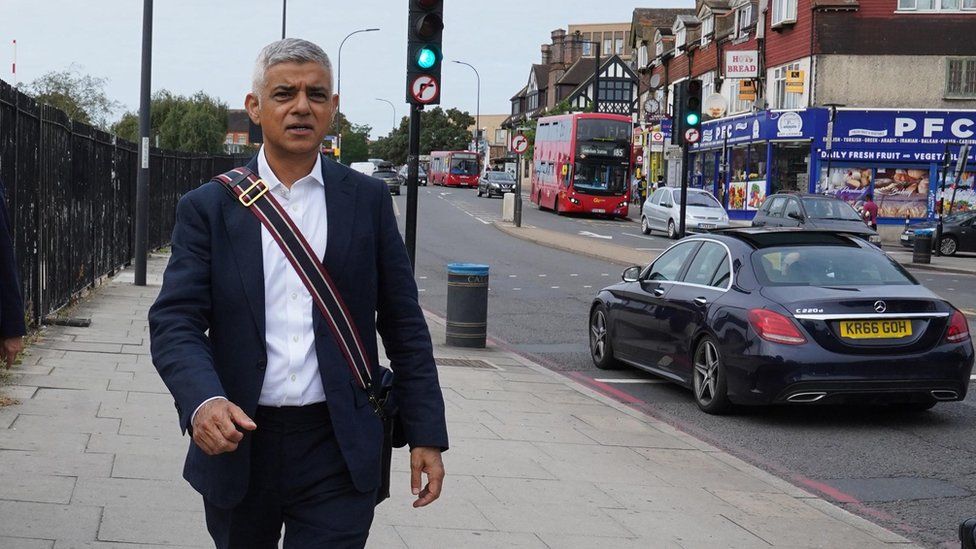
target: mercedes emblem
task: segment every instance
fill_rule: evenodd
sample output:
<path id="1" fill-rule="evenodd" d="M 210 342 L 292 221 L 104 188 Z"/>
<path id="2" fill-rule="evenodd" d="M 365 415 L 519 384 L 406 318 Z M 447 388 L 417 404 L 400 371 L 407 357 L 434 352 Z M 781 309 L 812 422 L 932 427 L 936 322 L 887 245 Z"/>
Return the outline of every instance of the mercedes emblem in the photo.
<path id="1" fill-rule="evenodd" d="M 887 306 L 885 302 L 881 300 L 879 300 L 874 303 L 874 308 L 877 313 L 882 313 L 886 312 L 887 308 Z"/>

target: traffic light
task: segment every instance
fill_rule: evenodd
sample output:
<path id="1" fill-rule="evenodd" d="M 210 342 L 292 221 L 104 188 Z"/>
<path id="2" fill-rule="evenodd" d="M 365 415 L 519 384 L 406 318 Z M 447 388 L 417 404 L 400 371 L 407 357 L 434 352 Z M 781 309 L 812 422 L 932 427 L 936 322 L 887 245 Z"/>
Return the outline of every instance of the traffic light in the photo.
<path id="1" fill-rule="evenodd" d="M 699 141 L 701 134 L 702 110 L 702 82 L 698 80 L 685 80 L 675 85 L 673 102 L 674 128 L 672 135 L 672 143 L 681 146 Z M 688 130 L 695 130 L 693 133 Z"/>
<path id="2" fill-rule="evenodd" d="M 442 47 L 443 15 L 443 0 L 409 0 L 408 30 L 406 98 L 408 103 L 421 105 L 438 104 L 440 99 L 440 87 L 441 65 L 443 57 Z"/>

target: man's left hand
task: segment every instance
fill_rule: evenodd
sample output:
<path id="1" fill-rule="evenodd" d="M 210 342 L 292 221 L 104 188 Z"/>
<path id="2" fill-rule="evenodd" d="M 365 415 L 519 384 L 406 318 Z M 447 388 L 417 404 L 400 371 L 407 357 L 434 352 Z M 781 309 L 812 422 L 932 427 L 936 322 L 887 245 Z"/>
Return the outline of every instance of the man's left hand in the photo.
<path id="1" fill-rule="evenodd" d="M 417 500 L 412 504 L 416 508 L 426 506 L 440 497 L 445 472 L 440 449 L 429 447 L 416 447 L 411 450 L 411 484 L 412 494 L 418 496 Z M 426 474 L 428 482 L 421 490 L 422 474 Z"/>
<path id="2" fill-rule="evenodd" d="M 19 354 L 23 349 L 23 341 L 22 337 L 13 337 L 0 340 L 0 362 L 4 363 L 7 369 L 11 368 L 14 364 Z"/>

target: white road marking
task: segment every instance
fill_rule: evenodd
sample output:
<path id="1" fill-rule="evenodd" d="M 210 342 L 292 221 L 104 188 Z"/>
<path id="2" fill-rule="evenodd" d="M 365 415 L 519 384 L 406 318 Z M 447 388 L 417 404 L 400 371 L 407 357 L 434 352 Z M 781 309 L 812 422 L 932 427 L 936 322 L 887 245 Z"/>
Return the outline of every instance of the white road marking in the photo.
<path id="1" fill-rule="evenodd" d="M 661 240 L 659 238 L 651 237 L 652 236 L 641 235 L 629 233 L 621 233 L 621 235 L 648 240 L 657 241 Z"/>
<path id="2" fill-rule="evenodd" d="M 584 285 L 583 288 L 586 289 L 592 288 L 592 286 L 590 285 Z"/>
<path id="3" fill-rule="evenodd" d="M 513 274 L 507 276 L 510 278 L 517 278 L 517 275 Z"/>
<path id="4" fill-rule="evenodd" d="M 425 276 L 420 276 L 419 279 L 421 280 L 425 280 L 429 277 Z"/>
<path id="5" fill-rule="evenodd" d="M 424 292 L 427 290 L 425 289 L 422 288 L 418 289 L 418 292 Z"/>
<path id="6" fill-rule="evenodd" d="M 578 277 L 578 274 L 571 274 L 568 276 L 573 277 Z"/>
<path id="7" fill-rule="evenodd" d="M 513 288 L 513 291 L 521 291 L 521 288 Z"/>
<path id="8" fill-rule="evenodd" d="M 609 275 L 609 273 L 601 273 L 601 276 L 604 277 L 608 277 Z"/>
<path id="9" fill-rule="evenodd" d="M 585 236 L 593 238 L 606 239 L 613 239 L 613 237 L 608 235 L 602 235 L 588 231 L 579 231 L 578 234 L 582 236 Z"/>
<path id="10" fill-rule="evenodd" d="M 955 289 L 953 288 L 947 288 L 948 291 L 955 291 Z"/>
<path id="11" fill-rule="evenodd" d="M 970 377 L 971 380 L 976 380 L 976 374 L 972 374 Z"/>
<path id="12" fill-rule="evenodd" d="M 544 278 L 548 276 L 545 274 L 539 274 L 538 277 L 540 278 Z"/>
<path id="13" fill-rule="evenodd" d="M 549 288 L 554 289 L 558 289 L 561 287 L 557 286 L 552 286 Z"/>
<path id="14" fill-rule="evenodd" d="M 479 221 L 483 223 L 484 224 L 489 225 L 492 223 L 489 221 L 487 221 L 479 217 L 474 217 Z"/>
<path id="15" fill-rule="evenodd" d="M 660 384 L 669 383 L 665 380 L 651 379 L 638 379 L 624 378 L 620 379 L 608 378 L 594 378 L 594 381 L 603 383 L 614 384 Z"/>

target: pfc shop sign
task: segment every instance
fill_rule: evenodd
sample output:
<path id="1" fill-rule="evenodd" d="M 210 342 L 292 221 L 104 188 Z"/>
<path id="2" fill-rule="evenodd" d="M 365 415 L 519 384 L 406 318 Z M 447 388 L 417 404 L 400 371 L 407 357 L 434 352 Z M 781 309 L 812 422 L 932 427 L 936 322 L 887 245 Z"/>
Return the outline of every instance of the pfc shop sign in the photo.
<path id="1" fill-rule="evenodd" d="M 758 78 L 759 74 L 759 54 L 757 50 L 745 50 L 741 51 L 725 51 L 725 57 L 724 76 L 728 79 L 749 79 Z"/>

